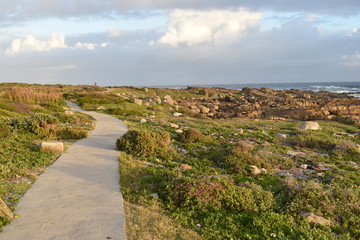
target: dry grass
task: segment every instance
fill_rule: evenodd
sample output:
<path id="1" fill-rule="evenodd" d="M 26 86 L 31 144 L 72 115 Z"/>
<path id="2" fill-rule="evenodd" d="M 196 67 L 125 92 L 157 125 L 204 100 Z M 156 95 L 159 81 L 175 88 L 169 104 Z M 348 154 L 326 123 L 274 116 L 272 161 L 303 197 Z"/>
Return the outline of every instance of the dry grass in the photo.
<path id="1" fill-rule="evenodd" d="M 14 86 L 16 87 L 11 87 L 4 89 L 0 92 L 0 97 L 1 97 L 6 100 L 21 102 L 28 103 L 38 104 L 45 103 L 55 103 L 62 99 L 62 94 L 58 89 L 49 87 L 34 87 L 36 86 L 28 87 L 24 87 Z"/>
<path id="2" fill-rule="evenodd" d="M 157 205 L 156 203 L 146 207 L 135 205 L 128 202 L 124 201 L 124 205 L 126 216 L 126 233 L 129 240 L 164 240 L 196 240 L 201 238 L 198 234 L 193 231 L 175 226 L 174 222 L 168 217 L 163 214 L 161 209 Z"/>

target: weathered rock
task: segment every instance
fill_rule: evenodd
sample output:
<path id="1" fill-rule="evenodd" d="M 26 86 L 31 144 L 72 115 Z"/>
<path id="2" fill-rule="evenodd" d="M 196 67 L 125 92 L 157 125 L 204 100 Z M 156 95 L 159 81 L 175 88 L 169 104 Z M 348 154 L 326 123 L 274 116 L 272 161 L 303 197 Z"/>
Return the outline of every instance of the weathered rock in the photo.
<path id="1" fill-rule="evenodd" d="M 10 208 L 8 207 L 4 201 L 0 198 L 0 217 L 7 218 L 5 219 L 12 220 L 14 217 L 14 215 Z"/>
<path id="2" fill-rule="evenodd" d="M 176 128 L 178 128 L 176 129 L 180 128 L 179 125 L 172 123 L 168 124 L 171 126 L 169 127 Z"/>
<path id="3" fill-rule="evenodd" d="M 101 106 L 96 109 L 98 110 L 106 110 L 106 108 L 102 106 Z"/>
<path id="4" fill-rule="evenodd" d="M 64 151 L 64 144 L 61 142 L 42 142 L 40 146 L 41 150 L 46 152 L 61 153 Z"/>
<path id="5" fill-rule="evenodd" d="M 262 172 L 257 166 L 253 165 L 249 166 L 252 168 L 252 174 L 257 175 L 262 173 Z"/>
<path id="6" fill-rule="evenodd" d="M 319 124 L 317 122 L 313 121 L 307 121 L 303 123 L 300 127 L 300 129 L 309 130 L 321 130 L 321 128 Z"/>
<path id="7" fill-rule="evenodd" d="M 323 217 L 315 215 L 314 213 L 303 212 L 299 215 L 303 217 L 310 223 L 314 223 L 327 226 L 331 225 L 331 221 Z"/>
<path id="8" fill-rule="evenodd" d="M 181 172 L 186 171 L 188 171 L 192 169 L 192 167 L 190 165 L 186 164 L 181 164 L 179 168 L 179 169 Z"/>
<path id="9" fill-rule="evenodd" d="M 143 105 L 143 100 L 139 99 L 134 99 L 134 103 L 138 105 Z"/>
<path id="10" fill-rule="evenodd" d="M 148 121 L 147 120 L 143 118 L 143 119 L 140 120 L 140 123 L 147 123 Z"/>
<path id="11" fill-rule="evenodd" d="M 174 113 L 173 114 L 174 117 L 179 117 L 183 115 L 182 113 L 176 112 Z"/>

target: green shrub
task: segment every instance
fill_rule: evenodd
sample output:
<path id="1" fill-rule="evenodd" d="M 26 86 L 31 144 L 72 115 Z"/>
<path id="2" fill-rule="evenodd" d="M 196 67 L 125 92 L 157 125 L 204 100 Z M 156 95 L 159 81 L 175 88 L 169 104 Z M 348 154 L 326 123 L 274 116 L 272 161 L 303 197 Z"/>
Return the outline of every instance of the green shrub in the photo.
<path id="1" fill-rule="evenodd" d="M 35 114 L 25 118 L 22 124 L 24 129 L 30 131 L 34 133 L 37 133 L 38 129 L 47 127 L 51 124 L 54 124 L 58 122 L 58 119 L 53 116 L 49 114 L 41 113 L 37 113 Z"/>
<path id="2" fill-rule="evenodd" d="M 164 159 L 171 157 L 173 151 L 169 147 L 171 139 L 170 138 L 170 134 L 167 132 L 155 132 L 143 130 L 129 130 L 128 132 L 118 139 L 117 138 L 116 145 L 117 149 L 118 149 L 134 156 L 141 157 L 155 157 L 159 158 Z"/>
<path id="3" fill-rule="evenodd" d="M 181 142 L 186 143 L 193 142 L 197 142 L 204 138 L 203 137 L 202 133 L 197 129 L 193 128 L 189 129 L 187 129 L 182 133 L 179 136 L 180 143 Z"/>
<path id="4" fill-rule="evenodd" d="M 299 134 L 290 139 L 292 145 L 295 145 L 299 147 L 304 147 L 308 148 L 324 150 L 328 151 L 330 150 L 334 150 L 337 145 L 339 141 L 336 137 L 330 134 L 327 134 L 323 132 L 317 132 L 311 131 L 313 132 L 305 132 L 301 134 Z"/>
<path id="5" fill-rule="evenodd" d="M 182 207 L 202 211 L 214 211 L 223 210 L 239 212 L 244 211 L 252 212 L 256 213 L 268 210 L 272 208 L 274 201 L 273 197 L 271 193 L 263 190 L 259 185 L 253 184 L 249 184 L 242 186 L 237 186 L 230 178 L 213 178 L 197 179 L 183 178 L 177 180 L 171 185 L 168 186 L 166 194 L 164 194 L 170 204 L 176 207 Z"/>
<path id="6" fill-rule="evenodd" d="M 232 173 L 251 174 L 252 170 L 251 166 L 249 165 L 254 165 L 258 167 L 268 167 L 268 162 L 267 164 L 266 159 L 261 159 L 254 156 L 250 151 L 251 151 L 253 147 L 249 144 L 245 142 L 239 142 L 231 147 L 227 154 L 219 161 L 219 165 L 224 168 L 228 170 Z"/>

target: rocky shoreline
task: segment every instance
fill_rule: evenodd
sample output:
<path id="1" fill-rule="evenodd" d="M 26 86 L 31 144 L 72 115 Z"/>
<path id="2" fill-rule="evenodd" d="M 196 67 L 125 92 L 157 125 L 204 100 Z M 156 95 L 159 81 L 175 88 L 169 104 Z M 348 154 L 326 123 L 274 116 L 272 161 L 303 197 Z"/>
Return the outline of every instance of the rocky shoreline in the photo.
<path id="1" fill-rule="evenodd" d="M 360 99 L 345 94 L 340 94 L 328 92 L 323 92 L 303 91 L 295 89 L 287 90 L 276 90 L 265 88 L 258 89 L 250 88 L 244 88 L 240 91 L 236 90 L 213 88 L 188 87 L 187 91 L 201 94 L 205 97 L 198 99 L 182 99 L 177 101 L 179 105 L 184 106 L 189 109 L 190 112 L 217 119 L 239 117 L 257 118 L 278 119 L 318 120 L 323 119 L 330 119 L 346 121 L 350 123 L 360 123 Z"/>

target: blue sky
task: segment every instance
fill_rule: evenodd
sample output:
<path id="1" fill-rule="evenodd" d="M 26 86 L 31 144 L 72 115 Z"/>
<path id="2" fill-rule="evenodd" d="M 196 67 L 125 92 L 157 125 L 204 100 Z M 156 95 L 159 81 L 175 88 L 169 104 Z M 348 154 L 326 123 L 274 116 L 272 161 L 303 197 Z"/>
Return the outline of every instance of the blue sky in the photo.
<path id="1" fill-rule="evenodd" d="M 259 0 L 216 0 L 212 1 L 198 0 L 171 1 L 155 0 L 103 0 L 71 0 L 0 0 L 0 60 L 1 82 L 59 83 L 70 84 L 91 84 L 95 81 L 101 85 L 159 85 L 235 83 L 306 82 L 345 81 L 359 81 L 360 65 L 360 2 L 356 0 L 346 0 L 342 1 L 328 0 L 294 2 L 282 0 L 275 1 Z"/>

